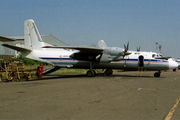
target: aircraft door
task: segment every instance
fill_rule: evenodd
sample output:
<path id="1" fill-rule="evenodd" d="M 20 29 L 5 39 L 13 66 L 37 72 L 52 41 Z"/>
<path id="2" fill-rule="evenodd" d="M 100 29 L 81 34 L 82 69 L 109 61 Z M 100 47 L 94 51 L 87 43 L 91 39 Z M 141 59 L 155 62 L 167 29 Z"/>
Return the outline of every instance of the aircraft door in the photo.
<path id="1" fill-rule="evenodd" d="M 141 55 L 140 54 L 138 63 L 139 67 L 143 67 L 144 65 L 144 56 Z"/>

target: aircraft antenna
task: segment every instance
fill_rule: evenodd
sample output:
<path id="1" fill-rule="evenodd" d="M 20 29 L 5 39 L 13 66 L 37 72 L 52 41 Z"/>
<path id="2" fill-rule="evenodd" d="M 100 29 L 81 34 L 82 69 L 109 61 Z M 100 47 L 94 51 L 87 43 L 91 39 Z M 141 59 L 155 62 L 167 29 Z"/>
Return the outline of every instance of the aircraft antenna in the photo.
<path id="1" fill-rule="evenodd" d="M 159 45 L 159 53 L 161 53 L 161 51 L 162 45 Z"/>
<path id="2" fill-rule="evenodd" d="M 156 53 L 158 53 L 158 42 L 156 42 Z"/>

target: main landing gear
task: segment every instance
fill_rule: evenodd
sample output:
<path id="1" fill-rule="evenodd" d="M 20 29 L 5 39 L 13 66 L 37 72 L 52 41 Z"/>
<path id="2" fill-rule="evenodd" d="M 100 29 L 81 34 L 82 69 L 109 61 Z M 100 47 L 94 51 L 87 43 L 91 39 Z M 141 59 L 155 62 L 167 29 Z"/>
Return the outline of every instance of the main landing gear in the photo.
<path id="1" fill-rule="evenodd" d="M 93 69 L 94 63 L 90 62 L 90 70 L 87 71 L 86 75 L 89 77 L 93 77 L 97 74 L 96 73 Z M 113 73 L 112 69 L 106 69 L 104 73 L 107 75 L 111 75 Z"/>
<path id="2" fill-rule="evenodd" d="M 88 70 L 86 74 L 88 77 L 95 77 L 96 73 L 95 70 Z M 104 73 L 104 74 L 108 76 L 111 75 L 112 75 L 113 72 L 112 69 L 106 69 Z"/>
<path id="3" fill-rule="evenodd" d="M 88 70 L 86 74 L 88 77 L 95 77 L 96 73 L 94 70 Z"/>
<path id="4" fill-rule="evenodd" d="M 90 62 L 90 70 L 87 71 L 86 75 L 89 77 L 94 77 L 96 73 L 95 72 L 93 69 L 94 63 Z"/>
<path id="5" fill-rule="evenodd" d="M 107 75 L 112 75 L 113 72 L 112 69 L 106 69 L 104 73 Z"/>
<path id="6" fill-rule="evenodd" d="M 154 77 L 160 77 L 160 73 L 161 73 L 159 70 L 158 72 L 154 73 Z"/>

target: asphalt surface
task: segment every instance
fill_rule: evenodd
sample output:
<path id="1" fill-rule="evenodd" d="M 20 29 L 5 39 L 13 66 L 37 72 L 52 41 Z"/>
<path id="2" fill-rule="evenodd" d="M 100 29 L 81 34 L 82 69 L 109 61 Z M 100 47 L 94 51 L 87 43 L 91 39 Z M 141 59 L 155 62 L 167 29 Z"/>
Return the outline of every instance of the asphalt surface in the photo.
<path id="1" fill-rule="evenodd" d="M 180 120 L 180 104 L 178 98 L 180 95 L 180 70 L 175 72 L 169 71 L 161 73 L 161 77 L 157 78 L 153 77 L 154 72 L 143 72 L 141 77 L 137 77 L 137 72 L 116 72 L 111 76 L 98 75 L 95 77 L 90 78 L 83 75 L 73 75 L 51 76 L 44 76 L 43 79 L 37 79 L 28 81 L 18 82 L 0 83 L 0 120 L 69 120 L 162 120 L 167 119 L 176 120 Z M 169 113 L 169 118 L 166 117 Z M 176 103 L 175 109 L 173 107 Z M 172 108 L 175 110 L 173 112 Z"/>

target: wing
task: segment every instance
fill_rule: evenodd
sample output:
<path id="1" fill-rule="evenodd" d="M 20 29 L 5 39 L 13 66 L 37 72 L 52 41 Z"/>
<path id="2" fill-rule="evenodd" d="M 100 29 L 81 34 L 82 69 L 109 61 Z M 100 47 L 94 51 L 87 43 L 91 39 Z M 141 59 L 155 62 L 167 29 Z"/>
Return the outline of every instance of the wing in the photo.
<path id="1" fill-rule="evenodd" d="M 5 42 L 11 42 L 16 40 L 8 38 L 1 36 L 0 37 L 0 41 Z"/>
<path id="2" fill-rule="evenodd" d="M 92 47 L 84 46 L 45 46 L 42 48 L 51 48 L 66 49 L 73 49 L 78 50 L 80 51 L 72 54 L 71 55 L 70 57 L 73 59 L 87 61 L 91 61 L 95 62 L 99 61 L 100 58 L 104 50 L 103 48 Z"/>
<path id="3" fill-rule="evenodd" d="M 3 44 L 1 45 L 15 50 L 22 52 L 20 51 L 25 51 L 23 52 L 28 51 L 30 52 L 32 50 L 24 48 L 11 45 L 7 44 Z"/>
<path id="4" fill-rule="evenodd" d="M 71 49 L 80 50 L 82 52 L 95 52 L 100 53 L 104 51 L 104 49 L 102 48 L 93 47 L 89 47 L 79 46 L 81 47 L 77 46 L 45 46 L 42 48 L 53 48 L 66 49 Z"/>

